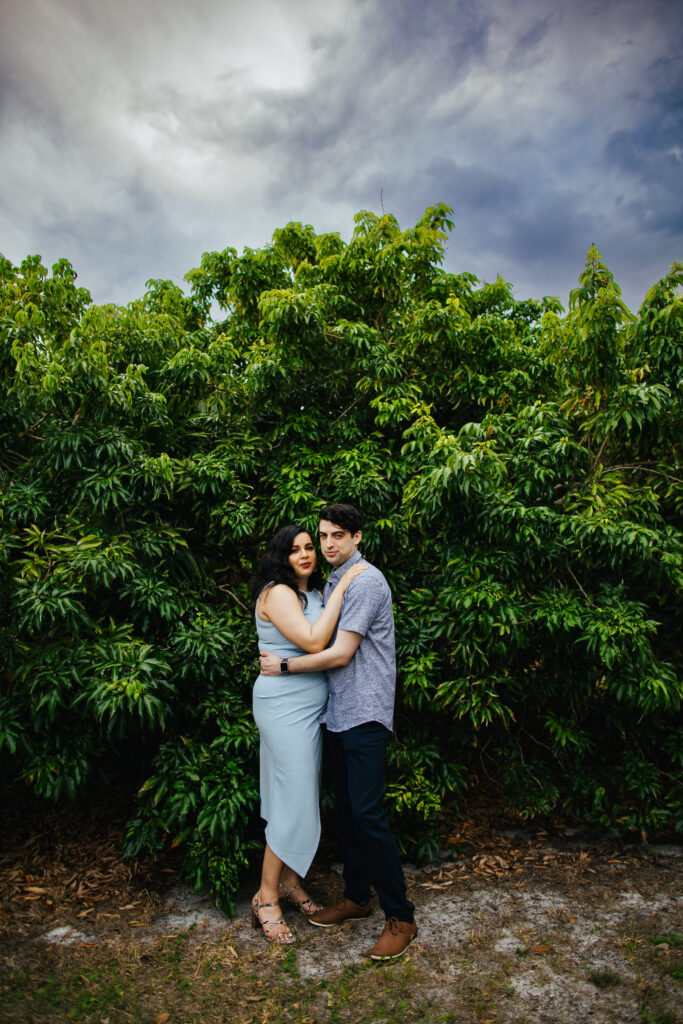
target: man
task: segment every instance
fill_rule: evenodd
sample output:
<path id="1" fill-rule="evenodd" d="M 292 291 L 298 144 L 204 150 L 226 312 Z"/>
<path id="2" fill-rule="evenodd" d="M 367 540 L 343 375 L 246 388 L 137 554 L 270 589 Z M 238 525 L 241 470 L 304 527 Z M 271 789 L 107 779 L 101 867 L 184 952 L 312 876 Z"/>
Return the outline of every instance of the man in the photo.
<path id="1" fill-rule="evenodd" d="M 309 919 L 314 926 L 327 927 L 370 916 L 373 886 L 387 920 L 383 932 L 369 955 L 375 960 L 393 960 L 403 955 L 417 933 L 412 904 L 407 898 L 405 881 L 397 847 L 382 806 L 385 755 L 393 724 L 396 676 L 393 614 L 390 589 L 382 573 L 368 562 L 368 569 L 351 583 L 345 595 L 334 645 L 323 652 L 279 660 L 275 654 L 260 655 L 263 674 L 295 673 L 327 669 L 329 681 L 329 701 L 321 717 L 324 729 L 325 752 L 340 815 L 340 836 L 344 860 L 345 893 L 330 906 L 314 912 Z M 363 558 L 358 550 L 362 536 L 360 512 L 348 504 L 329 504 L 319 512 L 319 531 L 322 553 L 332 568 L 323 595 L 325 601 L 346 571 Z"/>

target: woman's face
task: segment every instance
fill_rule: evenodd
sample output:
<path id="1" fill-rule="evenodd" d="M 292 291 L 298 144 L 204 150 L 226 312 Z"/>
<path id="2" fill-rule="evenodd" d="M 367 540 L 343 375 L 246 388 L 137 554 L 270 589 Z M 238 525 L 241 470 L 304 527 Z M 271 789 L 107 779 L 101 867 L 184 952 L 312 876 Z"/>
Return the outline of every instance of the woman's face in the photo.
<path id="1" fill-rule="evenodd" d="M 310 535 L 306 532 L 301 532 L 295 536 L 288 560 L 294 571 L 298 581 L 303 589 L 307 589 L 308 580 L 315 569 L 317 560 L 316 552 Z"/>

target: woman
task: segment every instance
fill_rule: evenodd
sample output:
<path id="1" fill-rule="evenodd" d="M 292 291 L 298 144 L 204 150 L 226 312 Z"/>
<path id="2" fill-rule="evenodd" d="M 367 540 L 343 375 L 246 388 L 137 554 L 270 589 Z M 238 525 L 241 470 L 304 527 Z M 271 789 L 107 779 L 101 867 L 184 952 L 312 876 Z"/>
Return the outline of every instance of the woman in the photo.
<path id="1" fill-rule="evenodd" d="M 266 840 L 260 887 L 252 901 L 253 928 L 261 927 L 267 941 L 288 945 L 296 940 L 281 914 L 279 898 L 288 897 L 306 917 L 319 909 L 300 885 L 312 861 L 320 838 L 319 789 L 321 754 L 321 737 L 318 719 L 327 699 L 327 681 L 324 671 L 272 677 L 258 676 L 253 691 L 253 713 L 260 735 L 260 776 L 261 816 L 267 821 Z M 259 565 L 252 587 L 256 601 L 255 616 L 260 649 L 276 653 L 283 659 L 306 652 L 317 653 L 328 645 L 339 618 L 344 593 L 352 580 L 367 567 L 358 564 L 347 572 L 323 608 L 321 593 L 322 579 L 310 533 L 292 524 L 277 531 Z"/>

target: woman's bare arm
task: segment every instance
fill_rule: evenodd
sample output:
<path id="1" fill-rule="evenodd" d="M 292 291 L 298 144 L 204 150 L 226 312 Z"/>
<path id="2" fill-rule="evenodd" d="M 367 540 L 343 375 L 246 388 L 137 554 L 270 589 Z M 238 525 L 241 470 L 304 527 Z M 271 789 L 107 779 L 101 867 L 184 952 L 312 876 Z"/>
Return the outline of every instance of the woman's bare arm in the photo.
<path id="1" fill-rule="evenodd" d="M 351 631 L 339 630 L 333 646 L 318 653 L 313 653 L 287 658 L 289 673 L 297 673 L 317 671 L 344 666 L 349 663 L 356 651 L 362 639 L 362 635 Z M 263 652 L 260 655 L 260 668 L 261 674 L 266 676 L 281 675 L 280 666 L 282 658 L 276 654 Z"/>
<path id="2" fill-rule="evenodd" d="M 257 611 L 261 618 L 272 623 L 285 637 L 297 646 L 310 653 L 324 652 L 338 622 L 344 595 L 350 583 L 361 573 L 367 569 L 367 565 L 358 562 L 346 572 L 329 597 L 322 613 L 314 625 L 305 618 L 300 600 L 290 587 L 283 584 L 277 584 L 264 590 L 258 600 Z"/>

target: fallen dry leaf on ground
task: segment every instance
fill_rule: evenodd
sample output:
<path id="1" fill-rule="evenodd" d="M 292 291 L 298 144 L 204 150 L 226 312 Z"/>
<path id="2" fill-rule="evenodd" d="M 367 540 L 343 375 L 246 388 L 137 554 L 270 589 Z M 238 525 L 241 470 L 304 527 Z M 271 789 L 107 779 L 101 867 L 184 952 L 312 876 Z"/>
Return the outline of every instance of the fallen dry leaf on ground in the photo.
<path id="1" fill-rule="evenodd" d="M 119 808 L 86 808 L 82 806 L 47 810 L 44 805 L 3 807 L 3 835 L 11 837 L 0 855 L 0 933 L 32 931 L 38 918 L 50 913 L 53 924 L 74 922 L 93 914 L 104 928 L 109 916 L 114 927 L 116 912 L 125 913 L 125 926 L 130 929 L 147 927 L 162 894 L 176 882 L 178 855 L 167 851 L 156 858 L 124 865 L 120 852 L 131 808 L 124 800 Z M 421 871 L 417 878 L 409 878 L 409 886 L 447 892 L 471 878 L 494 878 L 552 869 L 578 874 L 618 870 L 625 862 L 632 866 L 657 858 L 644 848 L 609 839 L 557 852 L 548 846 L 565 840 L 565 822 L 559 819 L 538 829 L 524 821 L 493 786 L 473 780 L 472 789 L 461 801 L 460 808 L 449 808 L 442 816 L 441 826 L 444 837 L 450 836 L 452 859 Z M 322 862 L 338 856 L 332 840 L 324 834 L 319 856 Z M 138 916 L 131 920 L 127 914 L 135 908 Z"/>

